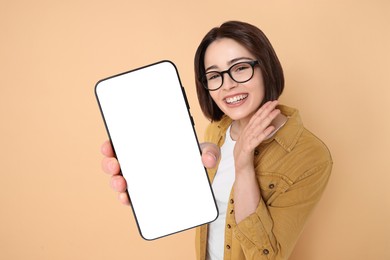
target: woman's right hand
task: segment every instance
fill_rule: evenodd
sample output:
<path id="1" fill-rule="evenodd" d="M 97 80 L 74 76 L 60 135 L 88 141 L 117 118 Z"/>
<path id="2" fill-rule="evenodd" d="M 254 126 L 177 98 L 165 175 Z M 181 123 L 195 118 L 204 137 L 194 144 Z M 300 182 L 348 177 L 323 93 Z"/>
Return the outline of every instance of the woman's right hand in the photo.
<path id="1" fill-rule="evenodd" d="M 115 157 L 113 149 L 111 144 L 109 140 L 106 140 L 101 147 L 101 153 L 105 156 L 102 160 L 102 167 L 104 172 L 111 175 L 111 179 L 110 184 L 113 189 L 118 192 L 118 198 L 120 202 L 126 205 L 131 205 L 126 191 L 127 189 L 127 184 L 125 179 L 120 173 L 120 166 L 118 161 Z"/>
<path id="2" fill-rule="evenodd" d="M 120 166 L 118 161 L 115 156 L 112 146 L 109 139 L 102 144 L 101 148 L 101 152 L 104 157 L 102 160 L 102 165 L 103 171 L 111 176 L 111 186 L 118 194 L 118 198 L 122 204 L 127 205 L 131 205 L 126 191 L 127 189 L 127 184 L 125 179 L 120 173 Z M 216 145 L 212 143 L 201 143 L 200 146 L 202 153 L 202 161 L 203 165 L 207 168 L 212 168 L 216 167 L 218 161 L 220 156 L 220 148 Z"/>

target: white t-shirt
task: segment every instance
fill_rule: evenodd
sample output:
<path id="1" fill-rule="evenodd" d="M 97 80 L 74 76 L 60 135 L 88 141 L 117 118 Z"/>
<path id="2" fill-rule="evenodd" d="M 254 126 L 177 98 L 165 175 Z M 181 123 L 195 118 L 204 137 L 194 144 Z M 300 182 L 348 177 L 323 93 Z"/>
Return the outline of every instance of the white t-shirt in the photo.
<path id="1" fill-rule="evenodd" d="M 233 152 L 235 144 L 230 135 L 230 126 L 226 133 L 225 141 L 221 149 L 221 159 L 219 166 L 212 184 L 212 188 L 214 193 L 219 213 L 218 218 L 213 222 L 209 224 L 208 231 L 207 254 L 206 260 L 222 260 L 224 255 L 224 239 L 227 207 L 230 194 L 235 178 L 235 172 Z"/>

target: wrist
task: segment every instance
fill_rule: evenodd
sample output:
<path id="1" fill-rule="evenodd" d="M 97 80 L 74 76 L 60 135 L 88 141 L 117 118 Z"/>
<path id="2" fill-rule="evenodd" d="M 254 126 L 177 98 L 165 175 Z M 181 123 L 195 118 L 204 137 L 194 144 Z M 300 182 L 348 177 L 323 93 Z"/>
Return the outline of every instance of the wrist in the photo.
<path id="1" fill-rule="evenodd" d="M 255 176 L 255 170 L 253 164 L 251 165 L 247 165 L 243 167 L 235 167 L 235 174 L 236 178 L 242 176 Z"/>
<path id="2" fill-rule="evenodd" d="M 239 156 L 235 156 L 234 161 L 235 161 L 234 166 L 235 164 L 235 170 L 236 174 L 244 173 L 246 172 L 250 172 L 254 171 L 254 153 L 245 154 L 245 156 L 242 152 Z"/>

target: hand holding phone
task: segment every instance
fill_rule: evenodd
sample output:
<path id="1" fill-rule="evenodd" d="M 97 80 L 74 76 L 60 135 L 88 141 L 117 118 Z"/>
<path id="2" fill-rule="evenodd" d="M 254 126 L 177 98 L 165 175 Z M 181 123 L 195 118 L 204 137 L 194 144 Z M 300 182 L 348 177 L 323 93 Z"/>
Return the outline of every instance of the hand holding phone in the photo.
<path id="1" fill-rule="evenodd" d="M 202 163 L 198 142 L 184 89 L 181 85 L 177 70 L 173 63 L 168 61 L 163 61 L 102 80 L 96 84 L 95 91 L 100 108 L 113 149 L 120 165 L 121 173 L 127 182 L 127 190 L 141 236 L 146 239 L 155 239 L 213 221 L 217 217 L 218 212 L 206 171 Z"/>

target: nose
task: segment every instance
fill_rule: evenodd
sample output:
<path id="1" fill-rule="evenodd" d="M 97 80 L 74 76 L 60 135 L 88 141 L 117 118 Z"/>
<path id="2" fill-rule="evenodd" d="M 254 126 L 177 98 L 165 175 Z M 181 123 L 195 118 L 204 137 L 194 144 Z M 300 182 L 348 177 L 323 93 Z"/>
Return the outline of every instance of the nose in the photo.
<path id="1" fill-rule="evenodd" d="M 229 90 L 237 86 L 237 82 L 232 79 L 229 73 L 225 72 L 222 76 L 223 78 L 222 87 L 220 88 L 227 90 Z"/>

